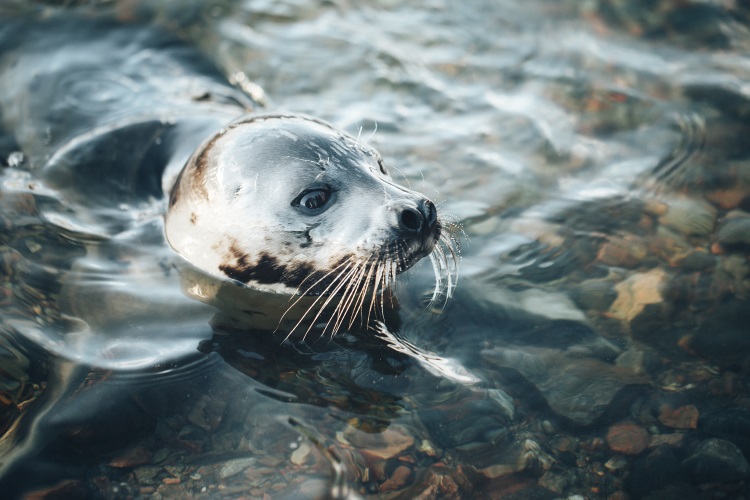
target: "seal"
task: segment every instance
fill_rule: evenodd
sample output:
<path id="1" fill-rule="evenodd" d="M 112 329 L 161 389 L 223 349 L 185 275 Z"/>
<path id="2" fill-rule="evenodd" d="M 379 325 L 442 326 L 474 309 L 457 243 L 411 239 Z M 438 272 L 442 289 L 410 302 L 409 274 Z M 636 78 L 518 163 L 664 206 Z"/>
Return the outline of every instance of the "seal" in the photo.
<path id="1" fill-rule="evenodd" d="M 285 294 L 335 297 L 339 309 L 362 314 L 363 308 L 372 313 L 377 303 L 373 290 L 387 290 L 395 277 L 435 250 L 438 241 L 450 242 L 444 232 L 434 204 L 422 194 L 395 184 L 387 172 L 381 155 L 369 146 L 317 119 L 298 115 L 279 114 L 243 117 L 216 133 L 197 150 L 179 176 L 171 192 L 166 220 L 166 235 L 171 246 L 191 263 L 215 276 L 227 277 L 259 290 Z M 326 304 L 335 299 L 319 299 L 315 303 Z"/>
<path id="2" fill-rule="evenodd" d="M 54 16 L 44 20 L 0 20 L 0 148 L 6 144 L 4 132 L 12 136 L 15 159 L 0 172 L 0 208 L 8 207 L 14 223 L 3 228 L 0 243 L 12 249 L 19 269 L 10 280 L 15 290 L 0 335 L 5 331 L 49 355 L 49 363 L 40 363 L 41 394 L 32 402 L 12 405 L 18 411 L 7 424 L 0 421 L 0 485 L 6 497 L 22 496 L 31 487 L 56 483 L 72 474 L 69 457 L 61 459 L 58 450 L 78 449 L 80 429 L 85 427 L 87 444 L 108 443 L 111 436 L 120 436 L 131 446 L 141 424 L 155 421 L 134 390 L 133 377 L 143 376 L 149 391 L 157 384 L 172 384 L 190 391 L 175 399 L 190 402 L 194 387 L 173 378 L 175 367 L 188 365 L 184 376 L 193 376 L 189 365 L 215 367 L 213 352 L 232 357 L 214 338 L 253 339 L 272 351 L 298 351 L 299 342 L 280 342 L 258 335 L 224 335 L 229 330 L 333 335 L 345 328 L 378 342 L 377 328 L 395 308 L 392 290 L 397 275 L 428 256 L 436 271 L 436 291 L 451 291 L 450 263 L 456 263 L 453 242 L 434 205 L 427 197 L 396 184 L 386 171 L 382 157 L 373 149 L 329 124 L 301 115 L 259 113 L 258 100 L 230 85 L 223 74 L 195 50 L 178 39 L 149 27 L 114 23 L 100 19 Z M 391 373 L 399 358 L 393 346 L 376 358 Z M 144 409 L 144 420 L 132 419 L 128 409 Z M 158 386 L 160 404 L 173 385 Z M 110 383 L 117 372 L 127 383 Z M 92 372 L 102 369 L 108 374 L 99 380 Z M 20 364 L 7 373 L 29 370 Z M 347 345 L 356 335 L 339 337 Z M 208 325 L 213 310 L 204 301 L 219 310 Z M 9 387 L 32 386 L 24 381 Z"/>
<path id="3" fill-rule="evenodd" d="M 154 199 L 166 199 L 164 221 L 166 240 L 188 266 L 205 274 L 185 272 L 187 294 L 219 308 L 232 326 L 293 331 L 307 321 L 307 330 L 322 319 L 331 336 L 358 316 L 363 324 L 383 317 L 396 276 L 429 255 L 437 277 L 434 297 L 451 291 L 457 257 L 455 243 L 432 201 L 420 193 L 396 184 L 387 172 L 382 156 L 372 147 L 316 118 L 290 113 L 262 114 L 255 99 L 227 83 L 220 73 L 196 51 L 168 35 L 149 28 L 76 18 L 5 25 L 0 34 L 6 48 L 0 59 L 0 83 L 9 90 L 0 97 L 3 125 L 14 132 L 17 142 L 42 180 L 65 198 L 79 226 L 96 224 L 111 236 L 131 229 L 134 221 L 129 214 L 112 215 L 112 206 L 133 205 L 152 212 Z M 240 295 L 225 284 L 259 293 Z"/>

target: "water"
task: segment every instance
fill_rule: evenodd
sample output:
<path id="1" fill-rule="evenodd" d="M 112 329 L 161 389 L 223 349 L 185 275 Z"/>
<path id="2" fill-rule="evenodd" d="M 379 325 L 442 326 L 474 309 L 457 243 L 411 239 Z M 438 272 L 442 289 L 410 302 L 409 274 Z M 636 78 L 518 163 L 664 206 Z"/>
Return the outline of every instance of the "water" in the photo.
<path id="1" fill-rule="evenodd" d="M 203 49 L 231 80 L 273 110 L 304 112 L 327 120 L 378 147 L 397 180 L 426 194 L 463 223 L 461 277 L 453 300 L 424 307 L 432 285 L 431 269 L 422 265 L 401 280 L 399 338 L 343 334 L 335 339 L 299 343 L 212 331 L 210 307 L 185 297 L 162 233 L 163 200 L 103 201 L 85 211 L 71 193 L 53 190 L 27 172 L 45 145 L 23 152 L 5 135 L 0 149 L 9 166 L 2 169 L 2 343 L 0 427 L 8 430 L 1 444 L 5 492 L 54 486 L 59 493 L 100 496 L 312 497 L 329 495 L 524 498 L 585 497 L 741 498 L 749 495 L 750 419 L 747 319 L 750 188 L 747 6 L 741 2 L 522 2 L 238 2 L 190 3 L 164 0 L 149 5 L 136 1 L 107 2 L 87 8 L 169 27 Z M 68 93 L 84 109 L 96 81 Z M 6 14 L 43 8 L 18 2 L 2 7 Z M 117 94 L 102 94 L 95 106 L 116 102 Z"/>

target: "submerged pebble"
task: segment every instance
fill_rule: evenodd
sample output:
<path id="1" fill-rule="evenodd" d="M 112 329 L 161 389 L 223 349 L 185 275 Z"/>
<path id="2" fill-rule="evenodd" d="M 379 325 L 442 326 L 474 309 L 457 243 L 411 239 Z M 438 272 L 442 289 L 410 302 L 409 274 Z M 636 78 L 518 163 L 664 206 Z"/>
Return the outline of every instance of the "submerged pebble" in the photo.
<path id="1" fill-rule="evenodd" d="M 684 429 L 696 429 L 698 425 L 699 412 L 695 405 L 686 405 L 674 408 L 665 403 L 660 409 L 659 416 L 659 421 L 664 425 L 671 428 Z"/>
<path id="2" fill-rule="evenodd" d="M 613 285 L 610 281 L 601 279 L 587 280 L 571 288 L 571 295 L 576 304 L 580 307 L 585 310 L 606 311 L 610 306 L 617 296 Z"/>
<path id="3" fill-rule="evenodd" d="M 649 434 L 645 429 L 637 425 L 630 423 L 624 423 L 611 426 L 608 430 L 606 437 L 607 444 L 613 451 L 629 455 L 637 455 L 644 451 L 648 446 L 649 442 Z"/>
<path id="4" fill-rule="evenodd" d="M 635 273 L 616 285 L 617 297 L 609 309 L 609 314 L 613 317 L 629 323 L 641 314 L 647 306 L 663 304 L 664 300 L 662 293 L 667 280 L 667 273 L 662 269 L 656 268 L 646 272 Z"/>
<path id="5" fill-rule="evenodd" d="M 668 201 L 668 205 L 667 212 L 659 218 L 660 223 L 683 234 L 703 236 L 711 233 L 714 229 L 717 217 L 717 211 L 713 206 L 706 202 L 699 199 L 691 198 L 673 198 Z"/>
<path id="6" fill-rule="evenodd" d="M 735 246 L 746 247 L 750 246 L 750 213 L 744 212 L 737 211 L 728 213 L 718 230 L 716 236 L 717 242 L 726 247 L 731 247 Z"/>

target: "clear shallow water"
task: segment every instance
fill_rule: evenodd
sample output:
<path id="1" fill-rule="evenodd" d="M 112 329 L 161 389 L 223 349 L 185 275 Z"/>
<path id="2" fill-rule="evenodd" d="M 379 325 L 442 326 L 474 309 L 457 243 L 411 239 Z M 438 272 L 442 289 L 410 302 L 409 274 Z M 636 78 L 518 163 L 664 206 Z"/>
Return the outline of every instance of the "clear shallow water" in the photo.
<path id="1" fill-rule="evenodd" d="M 462 4 L 255 2 L 201 4 L 164 1 L 148 8 L 133 1 L 111 5 L 120 19 L 142 18 L 177 30 L 208 53 L 230 78 L 257 96 L 261 86 L 270 109 L 304 112 L 324 118 L 377 146 L 396 177 L 439 202 L 438 209 L 462 219 L 465 234 L 458 292 L 439 315 L 424 308 L 423 295 L 431 289 L 431 271 L 423 266 L 402 280 L 400 335 L 418 348 L 420 362 L 377 339 L 353 335 L 303 346 L 213 332 L 207 307 L 183 297 L 160 232 L 159 202 L 98 207 L 93 217 L 69 212 L 20 168 L 3 168 L 3 336 L 4 413 L 13 430 L 3 441 L 7 483 L 13 488 L 72 478 L 62 488 L 99 495 L 313 496 L 325 494 L 535 498 L 632 496 L 727 498 L 745 495 L 750 434 L 747 321 L 749 218 L 747 7 L 706 3 L 645 5 L 629 3 L 481 2 Z M 87 322 L 57 317 L 62 296 L 82 307 Z M 6 140 L 4 157 L 17 148 Z"/>

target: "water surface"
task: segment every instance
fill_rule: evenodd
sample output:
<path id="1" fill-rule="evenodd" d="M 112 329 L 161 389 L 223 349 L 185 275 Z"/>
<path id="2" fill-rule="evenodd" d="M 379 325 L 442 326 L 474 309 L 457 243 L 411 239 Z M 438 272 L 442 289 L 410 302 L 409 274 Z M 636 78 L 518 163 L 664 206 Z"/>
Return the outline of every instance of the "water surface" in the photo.
<path id="1" fill-rule="evenodd" d="M 99 496 L 311 497 L 346 496 L 481 498 L 739 498 L 749 495 L 750 422 L 748 317 L 750 220 L 748 7 L 744 3 L 492 1 L 448 2 L 146 2 L 122 1 L 89 6 L 84 10 L 167 27 L 201 48 L 233 82 L 273 110 L 303 112 L 325 119 L 378 147 L 395 179 L 435 199 L 439 210 L 463 222 L 460 280 L 454 299 L 427 307 L 433 271 L 422 265 L 403 278 L 399 290 L 401 323 L 398 340 L 352 334 L 301 343 L 216 332 L 209 324 L 213 310 L 184 296 L 161 230 L 161 201 L 104 205 L 88 217 L 69 211 L 61 195 L 33 177 L 34 150 L 20 153 L 11 138 L 3 136 L 2 207 L 2 428 L 10 429 L 0 446 L 8 491 L 51 487 L 58 492 Z M 25 9 L 48 15 L 57 9 L 19 2 L 3 8 L 7 16 Z M 85 321 L 59 312 L 65 300 L 88 312 Z M 92 90 L 76 87 L 69 95 L 84 105 Z"/>

